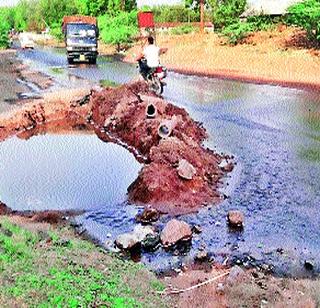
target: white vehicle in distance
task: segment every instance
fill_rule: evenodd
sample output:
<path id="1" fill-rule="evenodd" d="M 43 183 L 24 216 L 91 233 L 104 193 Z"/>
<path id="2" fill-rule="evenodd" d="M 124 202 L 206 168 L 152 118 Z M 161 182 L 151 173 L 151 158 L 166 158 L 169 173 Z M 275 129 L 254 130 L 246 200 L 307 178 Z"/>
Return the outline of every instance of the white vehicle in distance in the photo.
<path id="1" fill-rule="evenodd" d="M 33 40 L 25 33 L 21 33 L 19 36 L 19 38 L 20 44 L 22 49 L 33 49 L 35 48 L 35 44 Z"/>

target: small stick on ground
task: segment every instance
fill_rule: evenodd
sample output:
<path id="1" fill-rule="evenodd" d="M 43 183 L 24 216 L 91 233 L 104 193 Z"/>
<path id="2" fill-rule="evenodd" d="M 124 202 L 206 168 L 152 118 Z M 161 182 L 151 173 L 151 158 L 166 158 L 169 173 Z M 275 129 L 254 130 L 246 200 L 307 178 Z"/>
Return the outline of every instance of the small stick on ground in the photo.
<path id="1" fill-rule="evenodd" d="M 165 289 L 165 290 L 157 293 L 161 294 L 164 294 L 169 295 L 174 294 L 178 294 L 186 292 L 200 287 L 211 283 L 229 274 L 231 272 L 229 271 L 228 271 L 224 273 L 209 279 L 203 282 L 193 286 L 189 287 L 185 289 L 174 290 L 167 292 L 169 290 Z"/>

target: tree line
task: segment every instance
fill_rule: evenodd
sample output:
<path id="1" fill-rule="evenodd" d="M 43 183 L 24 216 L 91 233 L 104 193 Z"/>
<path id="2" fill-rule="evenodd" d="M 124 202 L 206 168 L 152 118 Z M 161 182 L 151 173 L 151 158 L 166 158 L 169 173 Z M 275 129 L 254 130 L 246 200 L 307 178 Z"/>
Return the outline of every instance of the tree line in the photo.
<path id="1" fill-rule="evenodd" d="M 136 0 L 20 0 L 15 7 L 5 8 L 0 8 L 0 47 L 8 45 L 6 32 L 13 28 L 19 31 L 41 31 L 49 27 L 53 35 L 59 39 L 63 38 L 61 30 L 61 23 L 63 16 L 79 14 L 98 17 L 101 38 L 103 42 L 117 45 L 131 41 L 138 32 L 137 23 L 137 7 Z M 267 16 L 257 16 L 249 17 L 246 22 L 241 21 L 240 17 L 247 7 L 247 0 L 203 0 L 205 4 L 205 21 L 212 21 L 217 31 L 229 38 L 230 43 L 236 44 L 249 33 L 272 27 L 276 21 Z M 320 0 L 304 0 L 288 8 L 288 15 L 280 21 L 304 28 L 310 38 L 320 41 Z M 185 5 L 147 7 L 143 10 L 153 10 L 156 22 L 195 22 L 200 21 L 199 5 L 201 0 L 185 0 Z M 195 30 L 191 27 L 186 27 L 175 33 L 185 33 Z"/>

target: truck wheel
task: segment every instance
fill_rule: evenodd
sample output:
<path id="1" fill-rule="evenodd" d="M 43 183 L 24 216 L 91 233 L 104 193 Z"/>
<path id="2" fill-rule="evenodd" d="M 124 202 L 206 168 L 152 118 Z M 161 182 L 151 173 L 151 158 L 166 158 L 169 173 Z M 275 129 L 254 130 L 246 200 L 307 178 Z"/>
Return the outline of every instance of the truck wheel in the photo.
<path id="1" fill-rule="evenodd" d="M 95 65 L 97 61 L 97 59 L 96 58 L 92 58 L 89 60 L 89 64 L 91 64 Z"/>
<path id="2" fill-rule="evenodd" d="M 72 58 L 68 58 L 68 64 L 71 65 L 74 63 L 74 59 Z"/>

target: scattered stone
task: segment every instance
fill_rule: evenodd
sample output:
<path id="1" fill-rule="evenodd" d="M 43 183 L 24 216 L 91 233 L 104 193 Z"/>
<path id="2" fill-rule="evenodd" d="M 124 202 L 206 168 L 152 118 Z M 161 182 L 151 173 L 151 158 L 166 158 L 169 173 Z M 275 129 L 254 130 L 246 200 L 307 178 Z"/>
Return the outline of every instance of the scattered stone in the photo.
<path id="1" fill-rule="evenodd" d="M 204 262 L 202 261 L 207 261 L 209 258 L 208 252 L 205 250 L 201 250 L 203 251 L 200 251 L 196 254 L 195 259 L 197 261 Z"/>
<path id="2" fill-rule="evenodd" d="M 197 225 L 194 225 L 192 228 L 192 232 L 196 234 L 198 234 L 202 233 L 202 229 L 201 226 Z"/>
<path id="3" fill-rule="evenodd" d="M 155 209 L 149 208 L 151 209 L 145 209 L 142 213 L 137 215 L 135 219 L 136 219 L 136 221 L 140 222 L 143 224 L 150 224 L 157 221 L 160 217 L 160 212 Z"/>
<path id="4" fill-rule="evenodd" d="M 171 247 L 181 241 L 190 241 L 192 237 L 192 231 L 190 227 L 186 222 L 177 220 L 178 219 L 172 219 L 167 223 L 165 227 L 161 233 L 161 241 L 164 247 Z"/>
<path id="5" fill-rule="evenodd" d="M 218 283 L 216 289 L 217 294 L 222 295 L 224 295 L 225 291 L 225 287 L 223 283 Z"/>
<path id="6" fill-rule="evenodd" d="M 231 270 L 226 280 L 226 283 L 230 286 L 234 285 L 235 284 L 240 282 L 244 276 L 245 274 L 244 270 L 240 267 L 238 266 L 234 266 Z"/>
<path id="7" fill-rule="evenodd" d="M 314 269 L 315 265 L 313 261 L 311 260 L 306 260 L 304 264 L 304 268 L 305 266 L 306 270 L 311 271 Z"/>
<path id="8" fill-rule="evenodd" d="M 118 248 L 125 250 L 131 250 L 141 245 L 141 243 L 145 241 L 148 235 L 155 235 L 155 232 L 153 228 L 148 226 L 137 225 L 132 232 L 119 235 L 116 240 L 115 243 Z"/>
<path id="9" fill-rule="evenodd" d="M 154 235 L 155 233 L 155 229 L 150 226 L 148 226 L 136 225 L 134 229 L 133 233 L 137 238 L 139 242 L 141 242 L 145 240 L 148 234 L 149 235 Z"/>
<path id="10" fill-rule="evenodd" d="M 230 227 L 235 228 L 243 228 L 244 222 L 244 216 L 242 212 L 241 211 L 233 210 L 228 212 L 228 222 Z"/>
<path id="11" fill-rule="evenodd" d="M 179 162 L 178 169 L 177 167 L 178 175 L 182 178 L 187 180 L 191 180 L 194 176 L 196 174 L 196 170 L 193 165 L 188 162 L 187 160 L 183 159 L 182 158 Z"/>
<path id="12" fill-rule="evenodd" d="M 124 250 L 130 250 L 134 248 L 138 245 L 139 242 L 138 239 L 135 234 L 131 233 L 126 233 L 118 236 L 115 241 L 116 246 Z"/>
<path id="13" fill-rule="evenodd" d="M 147 234 L 145 238 L 141 243 L 142 248 L 147 251 L 153 251 L 157 250 L 160 246 L 160 235 L 156 233 L 152 234 Z"/>
<path id="14" fill-rule="evenodd" d="M 14 236 L 13 235 L 12 231 L 11 231 L 7 229 L 1 227 L 3 226 L 0 226 L 0 230 L 2 234 L 3 233 L 5 236 L 10 237 Z"/>

